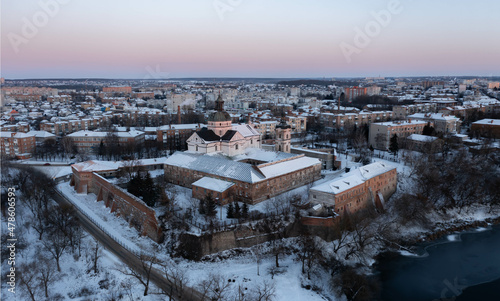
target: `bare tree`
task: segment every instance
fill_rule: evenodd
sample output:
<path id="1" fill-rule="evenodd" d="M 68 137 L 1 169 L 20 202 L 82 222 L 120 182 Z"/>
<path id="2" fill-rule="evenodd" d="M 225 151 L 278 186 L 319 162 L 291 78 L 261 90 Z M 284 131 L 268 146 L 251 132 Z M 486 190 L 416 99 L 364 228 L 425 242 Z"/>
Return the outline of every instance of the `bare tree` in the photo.
<path id="1" fill-rule="evenodd" d="M 376 294 L 379 289 L 377 283 L 369 279 L 363 275 L 357 274 L 352 268 L 348 268 L 342 272 L 340 283 L 338 283 L 342 288 L 347 300 L 352 301 L 372 300 Z"/>
<path id="2" fill-rule="evenodd" d="M 306 272 L 306 266 L 307 268 L 307 276 L 310 280 L 310 274 L 313 267 L 320 257 L 320 249 L 314 236 L 304 234 L 299 237 L 299 250 L 298 257 L 302 264 L 302 273 L 305 274 Z"/>
<path id="3" fill-rule="evenodd" d="M 67 137 L 69 136 L 65 136 L 61 139 L 61 143 L 63 148 L 64 153 L 67 154 L 76 155 L 78 152 L 77 146 L 76 145 L 72 139 L 73 138 Z"/>
<path id="4" fill-rule="evenodd" d="M 208 279 L 203 279 L 202 281 L 197 284 L 198 291 L 199 291 L 201 295 L 200 297 L 202 301 L 207 300 L 211 300 L 211 291 L 214 284 L 213 285 L 214 279 L 210 276 L 206 278 Z"/>
<path id="5" fill-rule="evenodd" d="M 274 282 L 264 281 L 260 284 L 259 284 L 253 289 L 252 294 L 251 300 L 260 301 L 271 301 L 274 299 L 276 290 L 276 286 Z"/>
<path id="6" fill-rule="evenodd" d="M 100 244 L 98 241 L 94 239 L 94 243 L 89 251 L 90 251 L 87 255 L 87 259 L 89 263 L 90 267 L 88 271 L 93 270 L 95 275 L 98 273 L 98 262 L 102 255 L 102 252 Z"/>
<path id="7" fill-rule="evenodd" d="M 73 252 L 74 252 L 79 240 L 81 232 L 80 225 L 76 216 L 75 211 L 73 206 L 68 206 L 62 205 L 60 206 L 55 206 L 50 212 L 47 216 L 47 223 L 50 230 L 60 232 L 64 234 L 68 240 L 68 242 Z"/>
<path id="8" fill-rule="evenodd" d="M 162 269 L 168 281 L 169 281 L 173 284 L 172 289 L 177 292 L 179 298 L 181 298 L 185 287 L 188 285 L 189 279 L 187 276 L 186 270 L 176 266 L 174 262 L 167 262 L 165 263 L 161 263 Z M 170 297 L 172 297 L 172 291 L 170 292 L 164 292 Z"/>
<path id="9" fill-rule="evenodd" d="M 260 262 L 261 264 L 263 254 L 262 253 L 261 247 L 260 245 L 256 245 L 253 249 L 252 247 L 252 251 L 254 255 L 256 260 L 257 270 L 257 275 L 260 276 Z"/>
<path id="10" fill-rule="evenodd" d="M 70 245 L 69 239 L 67 237 L 63 232 L 59 231 L 53 231 L 46 239 L 42 240 L 42 243 L 46 249 L 53 257 L 56 261 L 58 271 L 61 272 L 60 263 L 60 258 L 68 248 Z"/>
<path id="11" fill-rule="evenodd" d="M 332 241 L 333 245 L 333 251 L 337 254 L 341 249 L 346 247 L 350 244 L 349 235 L 350 220 L 348 215 L 347 215 L 341 219 L 338 224 L 335 225 L 332 230 L 335 240 Z"/>
<path id="12" fill-rule="evenodd" d="M 48 198 L 47 193 L 38 187 L 34 186 L 30 191 L 25 191 L 25 198 L 24 198 L 26 206 L 31 212 L 33 216 L 32 222 L 30 223 L 32 228 L 39 234 L 39 240 L 42 240 L 43 235 L 47 228 L 47 220 L 48 210 L 46 210 L 44 203 L 48 203 Z"/>
<path id="13" fill-rule="evenodd" d="M 20 266 L 17 274 L 20 280 L 21 284 L 23 284 L 30 297 L 32 301 L 33 301 L 37 300 L 35 299 L 37 292 L 37 287 L 36 282 L 37 274 L 35 262 L 31 262 L 27 264 L 24 264 Z"/>
<path id="14" fill-rule="evenodd" d="M 50 283 L 56 279 L 56 272 L 53 263 L 50 259 L 45 257 L 41 255 L 36 257 L 38 257 L 37 267 L 38 271 L 38 278 L 40 282 L 40 286 L 43 288 L 45 295 L 46 298 L 49 298 L 48 290 L 49 286 Z"/>
<path id="15" fill-rule="evenodd" d="M 225 300 L 227 296 L 228 290 L 230 286 L 230 282 L 225 279 L 222 275 L 218 274 L 212 274 L 208 277 L 212 279 L 212 285 L 210 288 L 210 293 L 213 301 L 214 300 Z"/>
<path id="16" fill-rule="evenodd" d="M 126 275 L 131 276 L 140 282 L 144 287 L 144 291 L 143 295 L 147 297 L 149 288 L 151 274 L 154 264 L 160 263 L 156 256 L 152 256 L 141 254 L 139 257 L 141 265 L 140 269 L 136 270 L 132 268 L 127 265 L 123 265 L 117 270 Z"/>

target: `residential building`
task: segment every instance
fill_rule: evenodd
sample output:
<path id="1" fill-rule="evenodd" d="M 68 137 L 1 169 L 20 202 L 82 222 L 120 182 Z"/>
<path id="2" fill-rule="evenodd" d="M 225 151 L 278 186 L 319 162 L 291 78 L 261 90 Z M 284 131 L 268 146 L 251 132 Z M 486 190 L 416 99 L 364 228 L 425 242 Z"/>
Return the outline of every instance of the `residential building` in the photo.
<path id="1" fill-rule="evenodd" d="M 435 103 L 423 103 L 421 104 L 408 105 L 398 106 L 394 106 L 393 109 L 393 115 L 394 119 L 398 120 L 402 120 L 406 119 L 408 115 L 411 115 L 417 113 L 436 113 L 437 111 L 437 104 Z"/>
<path id="2" fill-rule="evenodd" d="M 417 134 L 412 134 L 406 138 L 405 149 L 426 153 L 434 153 L 442 151 L 443 141 L 437 137 Z"/>
<path id="3" fill-rule="evenodd" d="M 345 97 L 346 100 L 350 102 L 356 98 L 360 96 L 367 95 L 367 88 L 364 88 L 355 86 L 353 87 L 349 87 L 344 89 Z"/>
<path id="4" fill-rule="evenodd" d="M 0 132 L 0 137 L 1 141 L 0 146 L 0 153 L 4 156 L 11 157 L 15 157 L 19 159 L 26 159 L 30 158 L 35 150 L 36 146 L 36 142 L 35 135 L 19 132 Z"/>
<path id="5" fill-rule="evenodd" d="M 165 125 L 157 128 L 157 141 L 163 144 L 167 149 L 172 150 L 187 150 L 187 139 L 192 136 L 193 133 L 202 129 L 205 125 L 197 123 L 199 124 L 177 124 Z"/>
<path id="6" fill-rule="evenodd" d="M 471 128 L 471 132 L 474 132 L 483 137 L 492 138 L 496 139 L 500 138 L 500 119 L 484 119 L 472 123 Z"/>
<path id="7" fill-rule="evenodd" d="M 426 121 L 430 122 L 434 124 L 434 129 L 439 133 L 456 133 L 460 131 L 461 120 L 457 117 L 449 115 L 442 113 L 416 113 L 408 116 L 409 119 L 416 120 Z"/>
<path id="8" fill-rule="evenodd" d="M 411 120 L 406 121 L 396 121 L 392 122 L 372 123 L 370 124 L 369 137 L 369 144 L 376 149 L 383 150 L 389 150 L 390 140 L 395 134 L 399 138 L 405 138 L 413 134 L 423 134 L 423 129 L 427 122 L 423 121 Z"/>
<path id="9" fill-rule="evenodd" d="M 101 132 L 83 131 L 79 131 L 74 133 L 67 135 L 73 142 L 79 151 L 86 152 L 90 152 L 98 147 L 102 141 L 105 146 L 109 142 L 106 138 L 112 133 L 108 132 Z M 127 132 L 114 132 L 111 134 L 116 135 L 116 142 L 123 146 L 128 145 L 140 145 L 144 143 L 145 139 L 145 133 L 140 131 L 131 131 Z"/>
<path id="10" fill-rule="evenodd" d="M 132 88 L 129 86 L 110 86 L 108 87 L 103 87 L 103 92 L 106 93 L 121 93 L 128 94 L 132 93 Z"/>

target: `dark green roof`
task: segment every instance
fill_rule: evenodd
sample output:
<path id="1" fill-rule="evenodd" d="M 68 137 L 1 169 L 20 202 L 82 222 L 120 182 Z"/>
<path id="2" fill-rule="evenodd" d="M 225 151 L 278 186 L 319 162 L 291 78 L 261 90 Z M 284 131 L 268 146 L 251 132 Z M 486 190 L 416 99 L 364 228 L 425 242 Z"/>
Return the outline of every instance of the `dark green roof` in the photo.
<path id="1" fill-rule="evenodd" d="M 232 120 L 229 114 L 225 111 L 216 111 L 216 112 L 211 114 L 208 121 L 219 121 L 223 122 L 226 121 L 230 121 Z"/>

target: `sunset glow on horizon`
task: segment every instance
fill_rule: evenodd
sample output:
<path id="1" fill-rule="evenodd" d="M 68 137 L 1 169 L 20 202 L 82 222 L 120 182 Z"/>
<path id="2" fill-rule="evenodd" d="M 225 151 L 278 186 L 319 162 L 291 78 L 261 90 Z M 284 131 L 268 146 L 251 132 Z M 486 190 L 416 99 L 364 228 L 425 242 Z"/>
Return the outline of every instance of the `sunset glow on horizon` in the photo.
<path id="1" fill-rule="evenodd" d="M 1 15 L 1 76 L 7 78 L 66 78 L 71 77 L 144 78 L 150 69 L 158 70 L 172 78 L 189 77 L 323 77 L 461 75 L 500 76 L 500 28 L 498 18 L 500 2 L 481 0 L 473 2 L 462 0 L 424 1 L 335 1 L 327 0 L 307 1 L 285 0 L 214 0 L 172 1 L 148 0 L 108 1 L 54 0 L 25 1 L 3 0 Z M 342 43 L 356 49 L 347 58 L 341 47 Z M 362 47 L 355 42 L 359 30 L 365 36 Z M 397 13 L 390 13 L 391 5 L 398 8 Z"/>

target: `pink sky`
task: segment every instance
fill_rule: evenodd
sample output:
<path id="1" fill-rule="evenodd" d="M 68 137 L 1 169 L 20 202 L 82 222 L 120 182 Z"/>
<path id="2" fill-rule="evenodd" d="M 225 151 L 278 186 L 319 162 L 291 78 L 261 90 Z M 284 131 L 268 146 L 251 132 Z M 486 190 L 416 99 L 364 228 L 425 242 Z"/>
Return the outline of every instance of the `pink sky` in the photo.
<path id="1" fill-rule="evenodd" d="M 248 77 L 310 77 L 430 75 L 500 75 L 500 45 L 498 19 L 499 3 L 485 0 L 472 2 L 444 0 L 439 2 L 427 0 L 409 2 L 392 0 L 382 1 L 338 1 L 324 0 L 308 1 L 274 0 L 233 1 L 223 0 L 162 1 L 157 0 L 99 1 L 53 0 L 25 1 L 3 0 L 2 5 L 2 16 L 1 74 L 7 78 L 99 77 L 122 78 L 143 78 L 152 69 L 157 69 L 171 77 L 217 77 L 221 76 Z M 373 14 L 388 12 L 390 20 L 362 47 L 355 45 L 356 27 L 366 34 L 366 27 L 377 21 Z M 35 23 L 45 13 L 47 17 L 32 36 L 23 35 L 23 27 L 28 23 Z M 342 43 L 355 47 L 356 51 L 347 59 L 341 48 Z M 53 16 L 48 16 L 41 3 L 52 3 Z M 225 3 L 223 12 L 215 7 L 215 3 Z M 391 14 L 391 1 L 399 10 Z"/>

